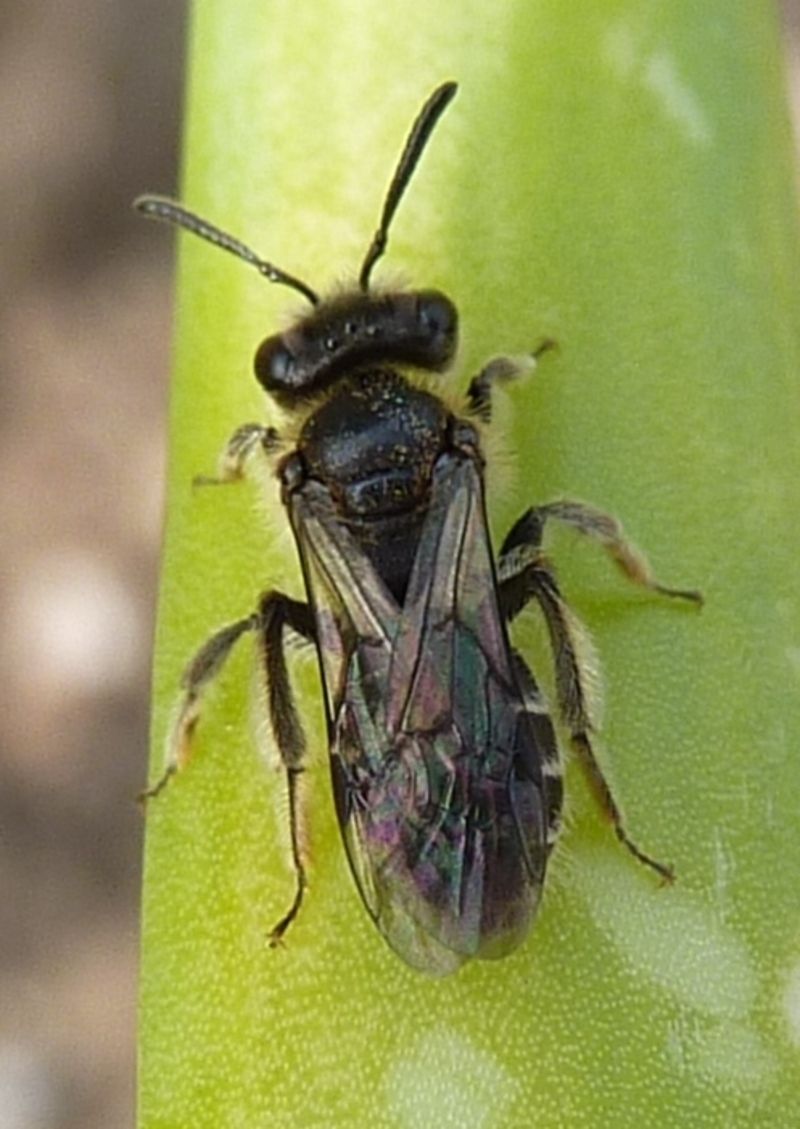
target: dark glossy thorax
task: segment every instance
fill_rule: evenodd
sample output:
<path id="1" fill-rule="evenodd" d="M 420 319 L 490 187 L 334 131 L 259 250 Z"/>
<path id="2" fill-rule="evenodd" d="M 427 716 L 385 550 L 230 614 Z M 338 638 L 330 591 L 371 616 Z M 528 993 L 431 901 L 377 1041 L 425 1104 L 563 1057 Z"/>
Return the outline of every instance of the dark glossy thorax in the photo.
<path id="1" fill-rule="evenodd" d="M 428 502 L 432 471 L 438 456 L 447 449 L 452 417 L 439 399 L 416 387 L 394 369 L 375 366 L 342 378 L 328 398 L 307 418 L 296 444 L 307 476 L 321 482 L 329 491 L 340 520 L 347 526 L 395 598 L 402 604 Z"/>

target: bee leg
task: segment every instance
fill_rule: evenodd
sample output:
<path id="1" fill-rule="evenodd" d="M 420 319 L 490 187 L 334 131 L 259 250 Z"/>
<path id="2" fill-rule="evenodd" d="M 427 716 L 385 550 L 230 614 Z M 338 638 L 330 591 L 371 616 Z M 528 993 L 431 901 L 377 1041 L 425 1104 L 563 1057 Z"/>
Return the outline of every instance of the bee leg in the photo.
<path id="1" fill-rule="evenodd" d="M 575 749 L 597 802 L 612 824 L 617 838 L 638 861 L 654 870 L 666 882 L 672 882 L 674 877 L 672 868 L 642 851 L 628 835 L 622 815 L 596 756 L 593 743 L 595 728 L 592 717 L 592 683 L 597 677 L 590 645 L 580 622 L 564 601 L 552 570 L 543 558 L 538 563 L 529 565 L 526 571 L 526 582 L 531 595 L 537 602 L 545 618 L 555 662 L 556 688 L 561 714 L 569 732 L 571 745 Z"/>
<path id="2" fill-rule="evenodd" d="M 498 381 L 506 381 L 534 370 L 540 357 L 547 351 L 555 347 L 556 343 L 550 339 L 546 339 L 527 357 L 516 359 L 503 356 L 492 359 L 484 367 L 470 382 L 467 392 L 467 410 L 487 423 L 491 420 L 491 401 L 493 385 Z"/>
<path id="3" fill-rule="evenodd" d="M 247 423 L 238 427 L 230 437 L 221 455 L 216 476 L 198 475 L 193 478 L 193 486 L 223 485 L 242 480 L 244 476 L 246 462 L 252 453 L 260 451 L 269 455 L 280 447 L 281 439 L 276 429 L 256 423 Z"/>
<path id="4" fill-rule="evenodd" d="M 703 597 L 700 591 L 674 588 L 664 585 L 657 580 L 645 555 L 627 539 L 621 524 L 615 517 L 588 504 L 571 500 L 559 500 L 539 507 L 532 511 L 538 521 L 540 536 L 546 521 L 553 519 L 570 526 L 581 533 L 598 541 L 629 580 L 650 590 L 671 597 L 678 598 L 702 605 Z"/>
<path id="5" fill-rule="evenodd" d="M 528 579 L 529 567 L 541 560 L 541 545 L 543 533 L 543 522 L 537 509 L 530 508 L 521 515 L 508 532 L 501 546 L 497 562 L 499 604 L 501 613 L 507 622 L 511 622 L 530 600 L 534 594 Z"/>
<path id="6" fill-rule="evenodd" d="M 267 689 L 267 700 L 270 723 L 286 776 L 289 810 L 289 825 L 292 860 L 296 882 L 295 894 L 289 909 L 269 932 L 269 942 L 272 947 L 279 945 L 288 928 L 298 915 L 307 885 L 306 866 L 300 798 L 300 776 L 304 770 L 306 744 L 289 679 L 285 654 L 285 633 L 287 629 L 307 640 L 316 639 L 312 615 L 308 606 L 279 592 L 270 591 L 261 598 L 258 615 L 258 640 Z"/>
<path id="7" fill-rule="evenodd" d="M 180 681 L 184 694 L 170 737 L 165 770 L 155 783 L 140 794 L 139 799 L 143 802 L 155 797 L 164 789 L 171 778 L 187 764 L 191 754 L 191 739 L 199 717 L 203 692 L 218 674 L 234 645 L 245 632 L 256 629 L 260 621 L 258 615 L 252 615 L 220 629 L 200 648 L 186 668 Z"/>
<path id="8" fill-rule="evenodd" d="M 534 733 L 537 747 L 542 757 L 542 773 L 546 803 L 547 825 L 547 854 L 551 853 L 561 831 L 563 799 L 563 770 L 559 748 L 546 700 L 536 683 L 525 661 L 517 650 L 511 648 L 511 660 L 517 683 L 521 692 L 524 706 Z"/>
<path id="9" fill-rule="evenodd" d="M 556 685 L 561 712 L 570 734 L 571 743 L 578 755 L 597 801 L 613 825 L 617 838 L 637 860 L 653 869 L 668 883 L 675 877 L 672 868 L 642 851 L 627 834 L 622 815 L 605 778 L 594 749 L 591 692 L 592 676 L 596 676 L 586 642 L 583 649 L 588 658 L 582 656 L 582 627 L 563 599 L 552 571 L 542 560 L 538 565 L 530 565 L 528 571 L 528 585 L 544 615 L 556 664 Z"/>

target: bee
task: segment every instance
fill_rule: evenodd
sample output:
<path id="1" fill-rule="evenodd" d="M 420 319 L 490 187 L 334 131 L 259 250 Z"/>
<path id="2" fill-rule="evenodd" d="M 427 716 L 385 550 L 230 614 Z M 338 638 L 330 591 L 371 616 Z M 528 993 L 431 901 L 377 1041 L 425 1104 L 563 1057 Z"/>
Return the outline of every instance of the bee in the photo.
<path id="1" fill-rule="evenodd" d="M 188 759 L 205 692 L 241 636 L 253 635 L 260 653 L 270 725 L 286 781 L 294 884 L 292 903 L 268 935 L 278 945 L 301 910 L 308 884 L 308 864 L 301 836 L 301 777 L 307 765 L 306 742 L 289 675 L 285 646 L 292 635 L 316 646 L 321 673 L 335 806 L 350 869 L 368 914 L 392 949 L 409 965 L 431 975 L 449 974 L 468 960 L 503 957 L 524 939 L 538 909 L 547 865 L 561 826 L 563 779 L 560 754 L 548 706 L 522 656 L 510 643 L 509 626 L 528 603 L 539 605 L 552 647 L 558 712 L 573 749 L 618 839 L 637 860 L 668 882 L 673 870 L 639 848 L 629 834 L 597 759 L 587 664 L 582 657 L 581 632 L 542 546 L 545 528 L 556 521 L 598 541 L 631 581 L 665 595 L 699 603 L 700 593 L 660 585 L 615 518 L 582 502 L 562 500 L 528 509 L 514 524 L 495 557 L 487 524 L 482 428 L 490 422 L 493 387 L 527 367 L 505 356 L 493 359 L 469 382 L 461 415 L 428 389 L 455 357 L 459 314 L 450 298 L 435 289 L 380 291 L 370 284 L 374 268 L 385 252 L 393 217 L 439 118 L 456 94 L 456 83 L 446 81 L 431 94 L 415 119 L 386 194 L 380 219 L 355 284 L 331 298 L 322 298 L 304 282 L 259 257 L 249 247 L 171 200 L 146 195 L 134 203 L 140 212 L 188 230 L 250 263 L 268 280 L 299 292 L 312 308 L 285 331 L 267 337 L 255 352 L 255 377 L 279 408 L 298 416 L 298 439 L 288 451 L 276 428 L 249 422 L 236 430 L 224 450 L 216 483 L 240 480 L 252 458 L 271 460 L 296 544 L 307 600 L 268 589 L 252 613 L 216 632 L 198 651 L 183 674 L 182 697 L 162 776 L 143 795 L 154 798 Z M 534 363 L 553 343 L 546 340 L 531 356 Z"/>

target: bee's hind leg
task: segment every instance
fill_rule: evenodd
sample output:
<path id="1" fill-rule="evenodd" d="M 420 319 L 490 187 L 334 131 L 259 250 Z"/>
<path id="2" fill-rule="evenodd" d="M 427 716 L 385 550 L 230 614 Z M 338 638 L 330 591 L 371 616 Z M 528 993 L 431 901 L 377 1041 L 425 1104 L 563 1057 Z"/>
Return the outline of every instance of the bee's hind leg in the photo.
<path id="1" fill-rule="evenodd" d="M 290 907 L 269 932 L 269 944 L 274 947 L 280 944 L 287 930 L 299 913 L 307 885 L 306 853 L 304 845 L 299 781 L 304 768 L 306 743 L 289 678 L 286 660 L 286 630 L 290 631 L 308 641 L 315 641 L 316 635 L 311 610 L 307 605 L 276 591 L 270 591 L 260 598 L 257 634 L 261 661 L 266 683 L 269 720 L 286 776 L 289 811 L 289 826 L 292 861 L 296 881 L 295 894 Z"/>
<path id="2" fill-rule="evenodd" d="M 673 869 L 641 850 L 628 834 L 623 817 L 595 753 L 593 707 L 597 694 L 592 690 L 599 677 L 591 645 L 583 627 L 562 596 L 552 567 L 542 554 L 540 547 L 545 515 L 541 509 L 527 511 L 506 536 L 498 561 L 500 611 L 509 622 L 533 599 L 540 606 L 546 624 L 555 665 L 555 682 L 560 715 L 598 805 L 612 824 L 617 838 L 638 861 L 654 870 L 666 883 L 674 879 Z M 670 594 L 694 598 L 694 594 L 666 590 Z"/>
<path id="3" fill-rule="evenodd" d="M 300 815 L 299 776 L 303 772 L 306 744 L 289 679 L 285 655 L 285 634 L 287 630 L 307 641 L 314 641 L 316 636 L 311 612 L 307 605 L 276 591 L 270 591 L 261 598 L 256 612 L 219 630 L 198 651 L 185 670 L 181 683 L 184 693 L 170 738 L 165 769 L 155 783 L 142 793 L 140 799 L 146 801 L 159 795 L 170 781 L 187 763 L 191 755 L 193 734 L 199 720 L 204 693 L 219 673 L 235 644 L 248 631 L 256 634 L 267 693 L 269 720 L 286 776 L 289 805 L 289 824 L 292 862 L 296 880 L 295 894 L 290 908 L 271 930 L 269 936 L 270 944 L 277 945 L 299 912 L 307 884 Z"/>

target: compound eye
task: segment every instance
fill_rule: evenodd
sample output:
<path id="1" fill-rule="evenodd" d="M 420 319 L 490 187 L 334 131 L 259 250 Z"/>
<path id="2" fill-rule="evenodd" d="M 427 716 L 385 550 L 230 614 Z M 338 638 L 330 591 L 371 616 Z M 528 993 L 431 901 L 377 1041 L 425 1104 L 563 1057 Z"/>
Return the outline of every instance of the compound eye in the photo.
<path id="1" fill-rule="evenodd" d="M 295 356 L 286 345 L 282 336 L 277 335 L 266 339 L 259 347 L 256 353 L 254 364 L 256 378 L 267 392 L 291 388 L 295 381 Z"/>
<path id="2" fill-rule="evenodd" d="M 427 340 L 432 362 L 444 364 L 451 359 L 455 349 L 458 323 L 458 317 L 455 305 L 440 291 L 423 291 L 417 295 L 417 318 Z"/>

